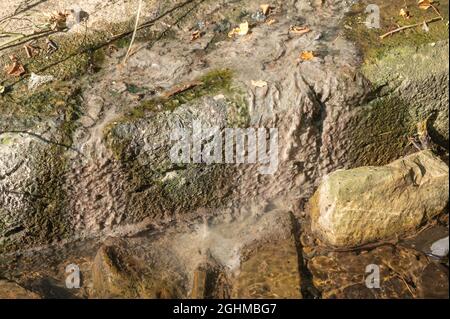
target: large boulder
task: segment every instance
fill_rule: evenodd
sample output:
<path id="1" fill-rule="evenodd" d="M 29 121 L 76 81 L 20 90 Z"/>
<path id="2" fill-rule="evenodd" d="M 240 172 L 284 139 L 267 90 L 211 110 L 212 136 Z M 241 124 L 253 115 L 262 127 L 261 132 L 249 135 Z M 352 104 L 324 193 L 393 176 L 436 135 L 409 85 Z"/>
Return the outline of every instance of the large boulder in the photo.
<path id="1" fill-rule="evenodd" d="M 425 222 L 443 211 L 448 203 L 449 195 L 448 166 L 430 151 L 422 151 L 406 157 L 385 166 L 378 167 L 370 166 L 347 170 L 338 170 L 326 176 L 310 201 L 311 223 L 313 232 L 326 243 L 333 246 L 356 246 L 397 237 L 404 235 L 416 229 Z"/>

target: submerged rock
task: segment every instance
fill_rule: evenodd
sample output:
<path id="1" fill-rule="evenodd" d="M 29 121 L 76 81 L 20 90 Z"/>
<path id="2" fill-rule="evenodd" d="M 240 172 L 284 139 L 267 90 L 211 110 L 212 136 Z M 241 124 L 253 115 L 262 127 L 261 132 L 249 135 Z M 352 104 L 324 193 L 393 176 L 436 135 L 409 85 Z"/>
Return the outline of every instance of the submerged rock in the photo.
<path id="1" fill-rule="evenodd" d="M 333 252 L 326 255 L 313 257 L 307 265 L 313 276 L 313 283 L 322 293 L 322 297 L 326 299 L 341 299 L 356 298 L 373 299 L 396 298 L 448 298 L 448 270 L 443 266 L 432 262 L 423 254 L 414 250 L 400 247 L 382 246 L 370 251 L 365 251 L 360 253 L 352 252 Z"/>
<path id="2" fill-rule="evenodd" d="M 165 278 L 155 271 L 152 274 L 139 259 L 127 253 L 127 247 L 120 245 L 105 245 L 100 248 L 94 260 L 92 268 L 93 298 L 136 298 L 167 299 L 178 298 L 182 297 L 181 286 L 177 281 Z"/>
<path id="3" fill-rule="evenodd" d="M 225 269 L 218 264 L 214 261 L 200 265 L 194 273 L 193 285 L 192 290 L 190 296 L 193 299 L 230 299 L 230 294 L 229 287 L 230 287 Z"/>
<path id="4" fill-rule="evenodd" d="M 356 246 L 404 235 L 416 229 L 425 222 L 443 211 L 447 205 L 449 195 L 448 166 L 429 151 L 422 151 L 381 167 L 364 167 L 348 170 L 339 170 L 326 176 L 310 202 L 312 229 L 318 236 L 328 244 L 335 246 Z"/>
<path id="5" fill-rule="evenodd" d="M 302 298 L 300 287 L 301 280 L 299 272 L 297 251 L 293 237 L 285 240 L 274 242 L 263 246 L 254 253 L 246 260 L 242 262 L 240 271 L 235 280 L 233 289 L 232 298 L 273 298 L 277 299 L 282 298 Z"/>

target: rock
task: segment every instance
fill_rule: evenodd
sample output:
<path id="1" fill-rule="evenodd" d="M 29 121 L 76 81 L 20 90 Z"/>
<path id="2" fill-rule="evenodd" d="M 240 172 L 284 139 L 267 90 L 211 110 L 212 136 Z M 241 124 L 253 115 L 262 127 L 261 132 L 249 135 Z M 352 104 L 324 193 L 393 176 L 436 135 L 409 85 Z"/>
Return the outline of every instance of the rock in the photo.
<path id="1" fill-rule="evenodd" d="M 381 167 L 364 167 L 348 170 L 338 170 L 325 177 L 315 194 L 310 201 L 311 224 L 313 232 L 329 245 L 338 246 L 356 246 L 381 240 L 386 240 L 412 232 L 425 222 L 443 211 L 447 205 L 449 196 L 448 166 L 429 151 L 422 151 Z"/>
<path id="2" fill-rule="evenodd" d="M 199 270 L 194 273 L 194 281 L 191 296 L 194 299 L 201 299 L 205 298 L 206 294 L 206 281 L 207 273 L 204 271 Z"/>
<path id="3" fill-rule="evenodd" d="M 269 243 L 261 247 L 246 260 L 242 262 L 239 274 L 234 281 L 232 298 L 241 298 L 248 299 L 261 298 L 265 299 L 276 298 L 290 298 L 295 299 L 302 298 L 300 287 L 301 280 L 299 272 L 298 260 L 298 256 L 294 240 L 292 237 L 286 240 Z"/>
<path id="4" fill-rule="evenodd" d="M 0 280 L 0 299 L 40 299 L 39 295 L 26 289 L 22 287 L 16 283 L 10 281 L 4 280 Z"/>
<path id="5" fill-rule="evenodd" d="M 94 260 L 92 271 L 93 295 L 90 297 L 99 298 L 134 298 L 157 299 L 170 299 L 182 297 L 181 288 L 181 284 L 175 280 L 172 280 L 163 274 L 156 271 L 151 272 L 141 261 L 127 253 L 127 247 L 119 245 L 109 246 L 105 245 L 100 248 Z"/>
<path id="6" fill-rule="evenodd" d="M 379 299 L 396 298 L 428 298 L 448 296 L 448 274 L 443 267 L 432 262 L 422 253 L 411 249 L 389 246 L 382 246 L 370 251 L 356 252 L 334 252 L 312 258 L 307 265 L 313 277 L 313 283 L 322 293 L 322 297 L 326 299 L 373 298 Z M 366 284 L 369 275 L 374 274 L 373 268 L 366 268 L 370 265 L 379 267 L 379 288 L 372 288 Z"/>
<path id="7" fill-rule="evenodd" d="M 419 286 L 419 298 L 438 299 L 449 299 L 449 278 L 448 267 L 438 264 L 434 263 L 430 263 L 424 270 L 420 279 Z"/>
<path id="8" fill-rule="evenodd" d="M 92 271 L 93 288 L 97 297 L 103 298 L 120 297 L 137 298 L 139 295 L 135 288 L 135 283 L 138 277 L 138 271 L 136 261 L 129 257 L 120 249 L 110 246 L 104 246 L 99 249 L 94 260 Z"/>
<path id="9" fill-rule="evenodd" d="M 230 299 L 230 290 L 229 292 L 230 285 L 226 274 L 223 268 L 219 264 L 215 263 L 207 263 L 200 265 L 194 273 L 193 285 L 191 295 L 191 299 Z"/>
<path id="10" fill-rule="evenodd" d="M 443 257 L 447 256 L 449 252 L 449 237 L 447 236 L 448 237 L 439 240 L 435 242 L 431 245 L 431 251 L 434 256 Z"/>

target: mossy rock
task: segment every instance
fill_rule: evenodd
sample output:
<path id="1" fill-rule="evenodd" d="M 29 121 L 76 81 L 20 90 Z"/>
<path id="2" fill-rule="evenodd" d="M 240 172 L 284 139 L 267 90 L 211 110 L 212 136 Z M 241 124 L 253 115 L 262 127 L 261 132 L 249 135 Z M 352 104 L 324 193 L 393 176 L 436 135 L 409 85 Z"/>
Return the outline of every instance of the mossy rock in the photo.
<path id="1" fill-rule="evenodd" d="M 413 151 L 409 140 L 417 131 L 417 125 L 427 119 L 428 132 L 437 146 L 448 150 L 449 131 L 448 126 L 448 25 L 448 1 L 442 1 L 436 5 L 443 17 L 443 21 L 437 21 L 429 24 L 430 32 L 425 32 L 419 27 L 401 31 L 383 39 L 379 36 L 390 30 L 397 24 L 401 26 L 417 23 L 437 16 L 431 8 L 425 11 L 419 9 L 415 0 L 409 0 L 404 3 L 380 1 L 361 1 L 354 5 L 343 22 L 345 36 L 356 44 L 362 54 L 361 75 L 368 80 L 371 92 L 367 97 L 366 102 L 353 110 L 342 139 L 351 140 L 354 146 L 347 156 L 353 167 L 367 165 L 383 165 Z M 370 4 L 379 5 L 381 17 L 381 29 L 368 29 L 365 24 L 367 15 L 364 10 Z M 412 17 L 406 20 L 399 16 L 400 9 L 405 7 L 405 3 Z"/>
<path id="2" fill-rule="evenodd" d="M 8 251 L 56 242 L 70 237 L 73 233 L 66 208 L 66 195 L 64 190 L 65 176 L 68 164 L 68 151 L 72 151 L 72 135 L 76 127 L 76 120 L 80 116 L 79 101 L 80 90 L 74 86 L 62 84 L 53 88 L 43 87 L 36 91 L 11 100 L 4 96 L 0 101 L 0 112 L 2 116 L 0 123 L 0 156 L 2 149 L 6 160 L 0 164 L 0 171 L 8 173 L 0 179 L 0 187 L 2 191 L 0 195 L 0 251 Z"/>

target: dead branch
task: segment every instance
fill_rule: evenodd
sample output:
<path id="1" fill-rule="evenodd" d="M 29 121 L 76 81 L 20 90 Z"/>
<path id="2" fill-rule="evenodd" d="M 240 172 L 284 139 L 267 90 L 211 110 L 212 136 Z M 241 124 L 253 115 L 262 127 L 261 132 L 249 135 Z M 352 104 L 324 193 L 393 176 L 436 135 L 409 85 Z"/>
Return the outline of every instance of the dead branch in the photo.
<path id="1" fill-rule="evenodd" d="M 124 59 L 123 62 L 123 64 L 125 64 L 129 56 L 136 37 L 137 29 L 139 26 L 139 21 L 141 13 L 142 5 L 143 1 L 141 0 L 140 0 L 139 3 L 137 11 L 135 25 L 130 44 Z"/>
<path id="2" fill-rule="evenodd" d="M 398 28 L 394 30 L 388 32 L 380 36 L 380 39 L 383 39 L 391 35 L 401 31 L 423 25 L 424 22 L 427 24 L 429 24 L 437 21 L 441 21 L 444 19 L 441 17 L 437 17 L 426 21 L 414 24 L 401 27 Z"/>

